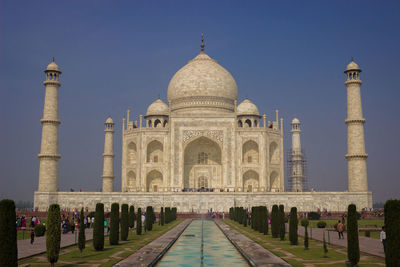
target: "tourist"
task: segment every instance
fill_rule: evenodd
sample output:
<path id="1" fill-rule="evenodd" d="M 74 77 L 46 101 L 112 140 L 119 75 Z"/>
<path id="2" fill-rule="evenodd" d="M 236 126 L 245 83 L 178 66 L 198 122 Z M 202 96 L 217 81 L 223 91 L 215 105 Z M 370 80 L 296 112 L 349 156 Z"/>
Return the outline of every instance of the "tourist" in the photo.
<path id="1" fill-rule="evenodd" d="M 344 232 L 344 226 L 341 222 L 340 219 L 338 222 L 337 229 L 339 237 L 339 239 L 343 238 L 344 240 L 343 230 Z"/>
<path id="2" fill-rule="evenodd" d="M 95 219 L 93 215 L 91 219 L 92 224 L 92 228 L 94 228 L 94 221 Z"/>
<path id="3" fill-rule="evenodd" d="M 386 253 L 386 243 L 385 245 L 386 239 L 386 235 L 385 228 L 383 225 L 382 230 L 380 233 L 380 239 L 383 245 L 384 252 Z"/>
<path id="4" fill-rule="evenodd" d="M 88 222 L 86 217 L 84 217 L 83 225 L 84 224 L 86 227 L 88 223 Z M 81 221 L 81 223 L 82 223 L 82 222 Z"/>
<path id="5" fill-rule="evenodd" d="M 33 228 L 31 231 L 31 242 L 30 240 L 31 246 L 34 242 L 34 238 L 35 236 Z"/>

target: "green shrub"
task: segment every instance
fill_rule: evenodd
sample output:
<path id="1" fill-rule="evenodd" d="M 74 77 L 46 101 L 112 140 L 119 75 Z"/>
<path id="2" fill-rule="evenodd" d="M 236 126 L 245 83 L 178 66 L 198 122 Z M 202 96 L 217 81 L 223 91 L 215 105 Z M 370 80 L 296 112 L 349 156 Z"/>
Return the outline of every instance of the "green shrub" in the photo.
<path id="1" fill-rule="evenodd" d="M 364 233 L 365 237 L 370 237 L 370 231 L 368 230 L 367 229 Z"/>
<path id="2" fill-rule="evenodd" d="M 119 204 L 117 203 L 112 203 L 111 207 L 110 224 L 110 232 L 109 239 L 110 245 L 118 245 L 119 239 Z"/>
<path id="3" fill-rule="evenodd" d="M 347 228 L 348 259 L 354 267 L 355 266 L 357 265 L 360 259 L 359 241 L 358 236 L 358 229 L 357 214 L 356 207 L 353 203 L 348 206 L 348 215 L 347 224 L 348 230 Z"/>
<path id="4" fill-rule="evenodd" d="M 269 216 L 268 215 L 268 211 L 267 207 L 264 206 L 263 208 L 264 208 L 263 218 L 264 228 L 264 235 L 267 235 L 268 233 L 269 224 L 268 223 Z"/>
<path id="5" fill-rule="evenodd" d="M 80 215 L 80 225 L 78 237 L 78 247 L 80 251 L 81 255 L 82 253 L 82 252 L 85 247 L 86 241 L 85 234 L 85 230 L 86 226 L 84 223 L 84 211 L 83 207 L 82 207 Z"/>
<path id="6" fill-rule="evenodd" d="M 243 223 L 244 227 L 247 227 L 247 213 L 245 209 L 243 211 Z"/>
<path id="7" fill-rule="evenodd" d="M 325 237 L 325 232 L 323 232 L 323 245 L 324 257 L 327 257 L 328 250 Z"/>
<path id="8" fill-rule="evenodd" d="M 129 226 L 132 230 L 134 227 L 135 215 L 134 206 L 131 205 L 129 209 Z"/>
<path id="9" fill-rule="evenodd" d="M 321 216 L 319 213 L 315 212 L 309 212 L 307 216 L 308 219 L 311 220 L 319 220 Z"/>
<path id="10" fill-rule="evenodd" d="M 39 224 L 34 227 L 34 232 L 36 237 L 40 237 L 45 235 L 46 228 L 45 225 L 41 224 Z"/>
<path id="11" fill-rule="evenodd" d="M 325 228 L 327 224 L 325 221 L 320 221 L 317 223 L 317 227 L 320 228 Z"/>
<path id="12" fill-rule="evenodd" d="M 305 227 L 304 225 L 305 230 L 304 243 L 304 247 L 307 251 L 309 247 L 308 229 L 307 224 Z"/>
<path id="13" fill-rule="evenodd" d="M 137 218 L 137 222 L 136 229 L 137 235 L 141 235 L 142 231 L 142 227 L 141 214 L 142 216 L 141 212 L 141 208 L 138 208 Z"/>
<path id="14" fill-rule="evenodd" d="M 289 222 L 289 238 L 291 245 L 298 245 L 298 222 L 297 213 L 297 209 L 296 207 L 292 207 L 291 210 Z"/>
<path id="15" fill-rule="evenodd" d="M 273 205 L 272 209 L 271 218 L 271 229 L 272 237 L 274 238 L 278 238 L 279 236 L 279 210 L 278 205 Z"/>
<path id="16" fill-rule="evenodd" d="M 400 266 L 400 200 L 394 199 L 396 200 L 389 200 L 385 203 L 384 210 L 385 221 L 386 241 L 386 256 L 385 260 L 388 267 Z"/>
<path id="17" fill-rule="evenodd" d="M 126 241 L 128 239 L 129 229 L 129 219 L 128 208 L 128 204 L 122 204 L 121 209 L 121 218 L 120 222 L 121 230 L 121 239 L 122 241 Z"/>
<path id="18" fill-rule="evenodd" d="M 15 209 L 16 209 L 14 201 L 9 199 L 4 199 L 0 201 L 0 266 L 9 266 L 13 267 L 18 265 L 17 234 L 15 222 L 16 214 Z"/>
<path id="19" fill-rule="evenodd" d="M 282 242 L 285 238 L 285 220 L 284 205 L 279 205 L 279 230 L 280 240 L 282 240 Z"/>
<path id="20" fill-rule="evenodd" d="M 309 223 L 309 220 L 307 218 L 303 218 L 301 221 L 301 226 L 306 227 L 308 227 Z"/>
<path id="21" fill-rule="evenodd" d="M 104 249 L 104 204 L 102 203 L 97 203 L 96 206 L 95 217 L 93 233 L 93 246 L 96 251 L 100 251 Z"/>
<path id="22" fill-rule="evenodd" d="M 61 225 L 60 208 L 58 204 L 51 204 L 48 211 L 47 227 L 46 242 L 47 258 L 53 267 L 58 260 L 60 248 L 61 234 Z"/>

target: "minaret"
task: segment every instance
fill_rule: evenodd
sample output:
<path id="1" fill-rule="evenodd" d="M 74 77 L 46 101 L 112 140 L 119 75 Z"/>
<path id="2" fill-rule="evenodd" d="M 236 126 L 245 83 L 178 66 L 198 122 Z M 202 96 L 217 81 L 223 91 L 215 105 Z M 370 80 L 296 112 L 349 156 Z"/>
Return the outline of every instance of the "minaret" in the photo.
<path id="1" fill-rule="evenodd" d="M 345 155 L 348 162 L 348 192 L 364 192 L 368 191 L 367 176 L 366 159 L 369 155 L 365 153 L 364 128 L 365 119 L 363 118 L 362 111 L 361 96 L 360 89 L 362 82 L 360 79 L 360 74 L 361 70 L 357 64 L 352 59 L 344 72 L 348 76 L 345 84 L 347 88 L 347 118 L 345 122 L 347 125 L 347 137 L 348 153 Z"/>
<path id="2" fill-rule="evenodd" d="M 114 123 L 111 117 L 110 117 L 106 120 L 105 125 L 105 140 L 103 158 L 104 158 L 103 167 L 103 173 L 102 177 L 103 181 L 102 192 L 113 192 L 113 183 L 114 175 L 113 158 L 114 160 L 113 145 Z"/>
<path id="3" fill-rule="evenodd" d="M 292 166 L 290 175 L 291 179 L 291 185 L 292 183 L 291 190 L 294 192 L 302 192 L 304 189 L 304 185 L 303 160 L 303 156 L 301 148 L 300 134 L 301 132 L 300 125 L 300 121 L 295 117 L 292 121 L 291 126 L 292 124 L 291 134 L 292 132 L 292 141 L 291 162 Z"/>
<path id="4" fill-rule="evenodd" d="M 60 121 L 58 118 L 58 89 L 61 85 L 59 78 L 61 71 L 54 61 L 49 64 L 44 72 L 46 73 L 46 79 L 43 83 L 45 87 L 45 96 L 43 118 L 41 119 L 42 129 L 41 150 L 38 156 L 40 160 L 39 175 L 39 180 L 38 191 L 43 192 L 58 192 L 58 161 L 61 157 L 58 151 L 58 128 Z"/>

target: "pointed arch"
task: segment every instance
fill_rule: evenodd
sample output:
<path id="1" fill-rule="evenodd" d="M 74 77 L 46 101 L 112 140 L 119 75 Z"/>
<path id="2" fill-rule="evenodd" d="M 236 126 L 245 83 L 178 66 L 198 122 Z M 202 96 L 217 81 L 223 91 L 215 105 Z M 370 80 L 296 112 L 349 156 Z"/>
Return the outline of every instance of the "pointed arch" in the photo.
<path id="1" fill-rule="evenodd" d="M 127 175 L 127 183 L 128 187 L 132 188 L 136 188 L 136 173 L 133 171 L 129 171 Z"/>
<path id="2" fill-rule="evenodd" d="M 254 141 L 253 140 L 249 140 L 244 143 L 242 149 L 242 162 L 245 164 L 259 163 L 259 148 L 258 144 Z"/>
<path id="3" fill-rule="evenodd" d="M 149 192 L 158 192 L 162 191 L 163 187 L 163 177 L 162 173 L 156 170 L 153 170 L 149 172 L 146 177 L 146 191 Z"/>
<path id="4" fill-rule="evenodd" d="M 147 163 L 152 163 L 163 162 L 163 145 L 160 141 L 156 140 L 152 140 L 147 146 Z"/>
<path id="5" fill-rule="evenodd" d="M 272 171 L 272 173 L 270 175 L 270 187 L 271 191 L 279 191 L 280 186 L 279 185 L 279 176 L 278 172 L 274 171 Z"/>
<path id="6" fill-rule="evenodd" d="M 270 163 L 274 164 L 278 164 L 280 160 L 280 158 L 278 146 L 276 142 L 272 142 L 269 147 L 269 153 Z"/>
<path id="7" fill-rule="evenodd" d="M 247 170 L 243 175 L 243 191 L 246 192 L 251 192 L 258 191 L 259 187 L 259 175 L 256 171 L 252 170 Z"/>
<path id="8" fill-rule="evenodd" d="M 135 143 L 134 142 L 130 142 L 128 145 L 127 158 L 127 163 L 128 165 L 136 163 L 137 159 L 137 148 Z"/>

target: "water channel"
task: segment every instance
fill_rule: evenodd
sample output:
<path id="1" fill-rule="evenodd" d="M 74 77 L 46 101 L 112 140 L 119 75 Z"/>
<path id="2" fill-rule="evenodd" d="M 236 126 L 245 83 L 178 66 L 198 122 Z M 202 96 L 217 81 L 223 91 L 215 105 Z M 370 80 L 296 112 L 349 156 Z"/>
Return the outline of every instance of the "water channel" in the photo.
<path id="1" fill-rule="evenodd" d="M 230 267 L 237 266 L 249 266 L 247 262 L 221 231 L 213 221 L 207 220 L 194 220 L 185 230 L 174 244 L 156 266 L 160 267 L 183 266 L 181 267 L 208 266 L 226 266 Z"/>

